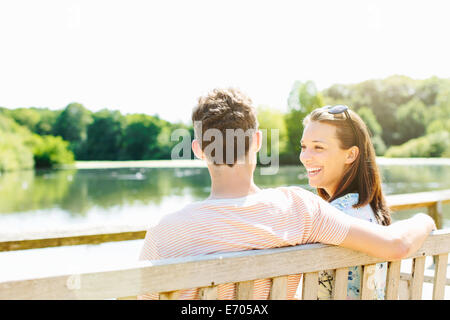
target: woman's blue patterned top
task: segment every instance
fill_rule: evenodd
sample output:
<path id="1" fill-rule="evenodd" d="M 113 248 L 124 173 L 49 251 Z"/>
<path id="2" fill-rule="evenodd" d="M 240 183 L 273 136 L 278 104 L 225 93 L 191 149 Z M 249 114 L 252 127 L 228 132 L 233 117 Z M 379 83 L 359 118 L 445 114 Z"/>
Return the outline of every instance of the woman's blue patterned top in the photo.
<path id="1" fill-rule="evenodd" d="M 378 223 L 371 207 L 368 205 L 358 208 L 352 207 L 359 201 L 359 195 L 356 193 L 349 193 L 331 202 L 332 205 L 338 209 L 351 216 L 375 223 Z M 373 275 L 373 279 L 369 279 L 369 285 L 374 285 L 374 295 L 373 299 L 380 300 L 384 299 L 386 282 L 387 263 L 380 263 L 376 265 L 375 275 Z M 362 266 L 355 266 L 353 267 L 349 267 L 348 280 L 347 299 L 351 300 L 360 299 L 361 278 L 362 270 Z M 318 299 L 324 300 L 331 299 L 332 291 L 334 284 L 334 275 L 333 270 L 326 270 L 319 273 L 319 288 Z"/>

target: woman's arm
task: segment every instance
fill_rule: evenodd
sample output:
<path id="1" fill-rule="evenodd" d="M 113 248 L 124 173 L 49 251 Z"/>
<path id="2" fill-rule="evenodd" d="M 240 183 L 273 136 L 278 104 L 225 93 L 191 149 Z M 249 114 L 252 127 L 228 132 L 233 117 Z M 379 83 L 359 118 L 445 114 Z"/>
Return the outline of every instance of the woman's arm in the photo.
<path id="1" fill-rule="evenodd" d="M 365 221 L 351 219 L 351 224 L 347 235 L 340 246 L 366 253 L 372 256 L 383 258 L 389 260 L 398 260 L 408 257 L 419 249 L 431 231 L 436 229 L 435 223 L 431 217 L 425 214 L 418 214 L 411 218 L 397 222 L 387 226 L 378 225 Z"/>

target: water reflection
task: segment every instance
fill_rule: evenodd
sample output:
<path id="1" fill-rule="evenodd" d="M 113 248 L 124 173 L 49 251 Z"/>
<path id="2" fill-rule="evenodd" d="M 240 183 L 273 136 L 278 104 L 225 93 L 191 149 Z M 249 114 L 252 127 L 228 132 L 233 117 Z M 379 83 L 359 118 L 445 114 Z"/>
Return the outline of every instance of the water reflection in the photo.
<path id="1" fill-rule="evenodd" d="M 193 199 L 202 199 L 210 193 L 204 187 L 210 185 L 210 179 L 206 169 L 201 168 L 189 169 L 175 169 L 133 168 L 129 169 L 68 170 L 50 170 L 9 172 L 0 176 L 0 213 L 11 213 L 47 209 L 58 207 L 74 215 L 84 215 L 94 206 L 106 209 L 116 206 L 131 206 L 137 204 L 160 204 L 166 196 L 190 194 Z"/>

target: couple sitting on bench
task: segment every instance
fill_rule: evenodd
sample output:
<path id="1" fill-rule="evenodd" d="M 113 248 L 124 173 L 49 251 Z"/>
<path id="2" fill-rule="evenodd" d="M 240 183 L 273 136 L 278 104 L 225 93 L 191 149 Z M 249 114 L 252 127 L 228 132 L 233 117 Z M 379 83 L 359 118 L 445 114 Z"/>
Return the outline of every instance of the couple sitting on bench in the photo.
<path id="1" fill-rule="evenodd" d="M 264 249 L 320 242 L 344 247 L 388 260 L 405 258 L 419 249 L 430 232 L 436 228 L 433 220 L 428 215 L 418 214 L 409 219 L 391 223 L 390 214 L 381 189 L 381 179 L 375 160 L 375 154 L 366 125 L 357 114 L 344 106 L 324 107 L 315 110 L 303 120 L 304 128 L 301 144 L 300 160 L 307 170 L 309 184 L 317 189 L 318 196 L 297 186 L 262 189 L 255 185 L 253 178 L 257 156 L 262 144 L 262 134 L 259 130 L 255 110 L 250 99 L 237 89 L 216 90 L 200 98 L 192 114 L 195 136 L 192 146 L 195 155 L 206 162 L 211 178 L 211 192 L 207 199 L 189 205 L 163 217 L 157 224 L 148 229 L 140 257 L 141 260 L 153 260 L 257 249 Z M 349 271 L 347 299 L 359 299 L 361 267 L 351 267 Z M 379 263 L 376 269 L 374 299 L 383 299 L 386 275 L 386 263 Z M 267 299 L 270 291 L 270 279 L 254 280 L 253 299 Z M 331 295 L 328 285 L 333 281 L 331 273 L 324 271 L 319 274 L 319 299 L 329 299 Z M 217 285 L 218 299 L 233 299 L 235 294 L 234 283 Z M 287 298 L 294 299 L 302 274 L 288 275 Z M 181 290 L 178 299 L 198 299 L 198 288 Z M 220 138 L 226 135 L 228 129 L 238 132 L 245 132 L 244 141 L 238 142 L 239 134 L 233 137 L 233 142 Z M 138 297 L 142 299 L 158 299 L 158 294 L 150 293 Z"/>

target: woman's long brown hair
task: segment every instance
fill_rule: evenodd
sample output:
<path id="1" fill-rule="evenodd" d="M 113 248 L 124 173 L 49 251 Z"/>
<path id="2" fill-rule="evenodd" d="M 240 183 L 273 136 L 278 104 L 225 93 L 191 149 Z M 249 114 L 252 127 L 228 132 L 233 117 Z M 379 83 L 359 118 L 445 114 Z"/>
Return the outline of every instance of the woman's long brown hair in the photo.
<path id="1" fill-rule="evenodd" d="M 345 114 L 346 113 L 334 114 L 330 114 L 325 108 L 320 108 L 312 111 L 303 121 L 304 128 L 311 121 L 315 121 L 332 125 L 336 127 L 336 134 L 342 149 L 348 149 L 353 146 L 359 147 L 359 153 L 357 158 L 345 172 L 334 194 L 330 195 L 322 188 L 317 189 L 319 196 L 330 202 L 348 193 L 359 193 L 359 202 L 354 206 L 355 208 L 362 207 L 369 204 L 373 210 L 378 223 L 384 225 L 389 225 L 391 221 L 390 211 L 386 203 L 381 186 L 381 177 L 376 162 L 375 151 L 370 139 L 370 135 L 367 127 L 363 121 L 356 113 L 349 109 L 351 120 L 356 130 L 357 138 Z"/>

